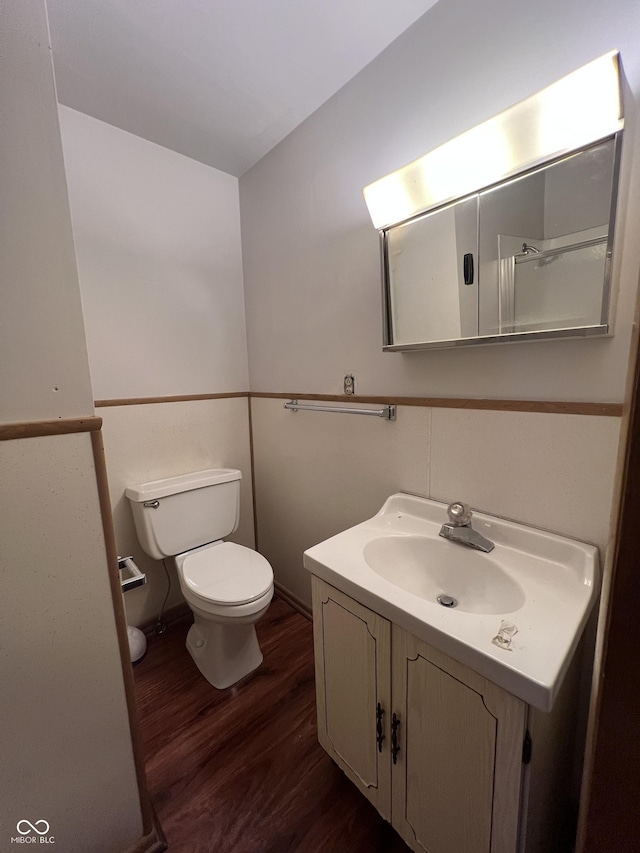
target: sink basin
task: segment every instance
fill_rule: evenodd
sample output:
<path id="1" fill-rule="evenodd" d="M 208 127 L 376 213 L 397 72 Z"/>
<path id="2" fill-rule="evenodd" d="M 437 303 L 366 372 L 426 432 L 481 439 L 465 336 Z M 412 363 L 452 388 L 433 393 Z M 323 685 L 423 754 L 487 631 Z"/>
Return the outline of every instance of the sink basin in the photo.
<path id="1" fill-rule="evenodd" d="M 442 524 L 447 521 L 446 504 L 402 493 L 391 496 L 375 516 L 305 551 L 303 564 L 312 573 L 404 629 L 456 659 L 538 709 L 550 711 L 597 596 L 599 578 L 597 549 L 593 546 L 485 514 L 474 513 L 472 527 L 496 545 L 489 555 L 438 536 Z M 502 635 L 503 623 L 508 623 L 506 641 Z"/>
<path id="2" fill-rule="evenodd" d="M 440 538 L 436 539 L 413 535 L 392 535 L 376 538 L 367 543 L 363 550 L 364 560 L 374 572 L 407 592 L 433 603 L 438 603 L 438 598 L 443 595 L 454 599 L 456 603 L 452 605 L 462 611 L 485 614 L 507 614 L 519 609 L 525 601 L 524 589 L 488 555 L 452 543 Z M 470 553 L 460 553 L 463 548 Z"/>

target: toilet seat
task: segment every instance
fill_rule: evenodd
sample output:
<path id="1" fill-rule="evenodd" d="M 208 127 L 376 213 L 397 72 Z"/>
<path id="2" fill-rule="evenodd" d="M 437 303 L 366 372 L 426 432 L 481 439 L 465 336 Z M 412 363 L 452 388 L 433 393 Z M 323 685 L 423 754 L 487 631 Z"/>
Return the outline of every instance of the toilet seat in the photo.
<path id="1" fill-rule="evenodd" d="M 187 553 L 181 562 L 180 571 L 185 590 L 198 601 L 205 605 L 215 605 L 215 609 L 228 607 L 232 608 L 257 602 L 268 594 L 270 600 L 273 588 L 273 572 L 270 564 L 264 557 L 252 549 L 229 542 L 219 541 Z"/>

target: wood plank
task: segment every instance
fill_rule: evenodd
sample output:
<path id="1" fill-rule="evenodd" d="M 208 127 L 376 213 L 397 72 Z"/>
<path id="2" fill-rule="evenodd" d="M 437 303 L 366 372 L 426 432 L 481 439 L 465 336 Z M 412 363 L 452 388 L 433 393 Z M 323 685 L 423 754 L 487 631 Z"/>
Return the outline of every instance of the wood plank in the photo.
<path id="1" fill-rule="evenodd" d="M 161 830 L 157 826 L 148 791 L 144 765 L 144 748 L 142 742 L 133 681 L 126 618 L 119 572 L 117 551 L 108 483 L 106 463 L 102 432 L 91 432 L 91 440 L 107 561 L 110 591 L 113 603 L 115 624 L 118 640 L 126 701 L 128 710 L 132 747 L 138 787 L 143 826 L 143 835 L 160 844 L 159 850 L 164 849 Z"/>
<path id="2" fill-rule="evenodd" d="M 101 407 L 110 407 L 153 404 L 164 403 L 198 401 L 204 400 L 223 399 L 241 397 L 248 397 L 248 392 L 244 391 L 238 392 L 231 392 L 199 394 L 193 394 L 166 396 L 105 399 L 95 400 L 94 405 L 96 408 Z"/>
<path id="3" fill-rule="evenodd" d="M 95 408 L 221 399 L 239 397 L 313 401 L 365 404 L 399 405 L 419 407 L 446 408 L 459 408 L 473 410 L 490 410 L 555 414 L 568 414 L 613 417 L 622 417 L 623 405 L 619 403 L 606 403 L 583 401 L 507 400 L 493 399 L 425 397 L 411 396 L 357 395 L 351 396 L 326 394 L 267 392 L 244 392 L 180 395 L 157 397 L 104 399 L 94 401 Z"/>
<path id="4" fill-rule="evenodd" d="M 325 394 L 250 392 L 250 398 L 265 398 L 306 401 L 320 401 L 346 403 L 394 405 L 440 408 L 460 408 L 474 410 L 490 410 L 555 414 L 569 414 L 614 417 L 622 417 L 623 404 L 612 403 L 530 400 L 511 400 L 464 398 L 419 397 L 405 396 L 356 395 L 352 396 Z"/>
<path id="5" fill-rule="evenodd" d="M 94 416 L 87 416 L 82 418 L 62 418 L 53 420 L 11 423 L 0 424 L 0 440 L 14 440 L 35 437 L 72 434 L 83 432 L 95 432 L 100 430 L 102 425 L 102 418 Z"/>
<path id="6" fill-rule="evenodd" d="M 251 400 L 248 395 L 247 400 L 248 424 L 249 441 L 251 484 L 252 506 L 253 516 L 254 542 L 254 549 L 259 550 L 258 539 L 258 527 L 257 506 L 255 468 L 254 437 Z"/>
<path id="7" fill-rule="evenodd" d="M 164 635 L 150 637 L 147 655 L 134 669 L 150 793 L 172 853 L 371 853 L 408 853 L 408 848 L 329 758 L 316 740 L 313 643 L 311 622 L 277 598 L 257 627 L 265 661 L 257 673 L 238 685 L 223 691 L 214 690 L 201 676 L 183 645 L 190 622 L 175 623 Z"/>

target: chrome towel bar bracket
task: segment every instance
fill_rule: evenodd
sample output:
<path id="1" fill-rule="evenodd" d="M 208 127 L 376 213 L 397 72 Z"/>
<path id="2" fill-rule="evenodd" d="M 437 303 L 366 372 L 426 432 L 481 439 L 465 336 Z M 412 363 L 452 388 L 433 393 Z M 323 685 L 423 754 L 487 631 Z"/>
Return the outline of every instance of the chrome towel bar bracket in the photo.
<path id="1" fill-rule="evenodd" d="M 380 417 L 388 421 L 394 421 L 396 418 L 396 405 L 386 405 L 379 409 L 371 409 L 314 405 L 300 403 L 294 399 L 284 404 L 284 408 L 295 412 L 302 410 L 335 413 L 353 414 Z"/>

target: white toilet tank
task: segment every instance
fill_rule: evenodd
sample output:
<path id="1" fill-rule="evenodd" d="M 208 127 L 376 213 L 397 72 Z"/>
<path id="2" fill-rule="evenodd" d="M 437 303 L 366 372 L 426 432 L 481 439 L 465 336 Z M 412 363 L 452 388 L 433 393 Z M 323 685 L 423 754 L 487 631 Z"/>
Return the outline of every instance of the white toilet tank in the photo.
<path id="1" fill-rule="evenodd" d="M 173 556 L 228 536 L 237 528 L 239 517 L 239 485 L 242 474 L 239 470 L 218 468 L 205 470 L 128 487 L 124 493 L 131 503 L 136 530 L 140 544 L 147 554 L 156 559 Z"/>

